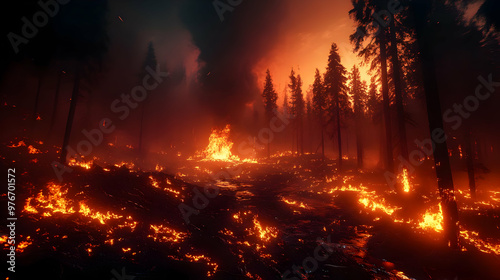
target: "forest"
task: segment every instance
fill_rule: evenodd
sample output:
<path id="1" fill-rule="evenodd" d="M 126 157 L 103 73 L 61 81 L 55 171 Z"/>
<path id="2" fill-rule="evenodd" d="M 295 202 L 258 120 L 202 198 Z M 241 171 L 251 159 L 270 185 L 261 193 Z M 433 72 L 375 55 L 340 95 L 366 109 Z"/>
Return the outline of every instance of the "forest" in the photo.
<path id="1" fill-rule="evenodd" d="M 500 2 L 495 0 L 341 0 L 337 1 L 231 0 L 120 1 L 116 0 L 30 0 L 7 4 L 1 28 L 0 97 L 1 137 L 0 164 L 8 182 L 0 198 L 6 219 L 0 231 L 5 279 L 265 279 L 500 279 L 500 137 L 499 128 L 500 48 Z"/>

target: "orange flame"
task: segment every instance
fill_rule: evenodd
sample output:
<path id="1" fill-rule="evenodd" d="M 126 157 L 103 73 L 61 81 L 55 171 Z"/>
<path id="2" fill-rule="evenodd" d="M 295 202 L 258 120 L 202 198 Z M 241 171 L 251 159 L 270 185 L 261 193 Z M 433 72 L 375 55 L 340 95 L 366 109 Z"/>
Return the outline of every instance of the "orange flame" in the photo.
<path id="1" fill-rule="evenodd" d="M 400 180 L 403 185 L 403 191 L 407 193 L 410 192 L 411 189 L 409 179 L 408 171 L 405 167 L 403 170 L 403 174 L 399 176 L 400 178 Z"/>
<path id="2" fill-rule="evenodd" d="M 68 163 L 69 166 L 78 166 L 88 170 L 89 169 L 91 169 L 93 162 L 94 161 L 87 161 L 89 162 L 82 161 L 78 161 L 74 158 L 72 158 Z"/>
<path id="3" fill-rule="evenodd" d="M 54 184 L 49 184 L 47 187 L 50 193 L 45 197 L 41 191 L 36 198 L 37 203 L 44 204 L 43 208 L 51 210 L 51 212 L 45 212 L 42 216 L 49 217 L 54 213 L 71 214 L 76 212 L 71 205 L 70 201 L 66 199 L 66 194 L 69 193 L 67 189 L 63 191 L 61 186 Z M 34 208 L 30 204 L 31 199 L 28 199 L 25 209 L 28 212 L 33 212 Z"/>
<path id="4" fill-rule="evenodd" d="M 433 212 L 428 210 L 422 217 L 423 221 L 419 223 L 419 227 L 423 229 L 429 230 L 433 230 L 437 232 L 442 232 L 443 230 L 443 216 L 442 207 L 440 203 L 439 206 L 439 212 Z"/>
<path id="5" fill-rule="evenodd" d="M 79 213 L 86 217 L 87 217 L 98 220 L 101 224 L 105 224 L 107 220 L 114 219 L 118 219 L 123 217 L 118 215 L 109 212 L 109 211 L 105 214 L 96 211 L 92 211 L 84 202 L 80 202 L 79 204 L 80 208 Z"/>
<path id="6" fill-rule="evenodd" d="M 462 230 L 460 232 L 461 237 L 462 237 L 473 244 L 477 249 L 485 253 L 493 253 L 497 255 L 500 255 L 500 244 L 493 244 L 479 238 L 479 234 L 480 233 L 472 231 Z"/>
<path id="7" fill-rule="evenodd" d="M 31 145 L 29 147 L 28 145 L 28 150 L 30 154 L 36 154 L 41 153 L 40 150 L 37 149 Z"/>
<path id="8" fill-rule="evenodd" d="M 148 235 L 148 237 L 153 239 L 154 241 L 165 242 L 177 243 L 183 240 L 187 235 L 186 233 L 182 232 L 178 232 L 165 226 L 161 225 L 150 225 L 150 229 L 151 229 L 155 232 L 151 235 Z"/>
<path id="9" fill-rule="evenodd" d="M 26 146 L 25 142 L 23 141 L 19 141 L 18 144 L 13 144 L 6 147 L 13 148 L 17 148 L 21 146 Z"/>
<path id="10" fill-rule="evenodd" d="M 202 153 L 206 160 L 213 161 L 227 161 L 225 162 L 239 161 L 238 157 L 232 154 L 231 150 L 234 144 L 229 139 L 230 130 L 230 126 L 228 125 L 222 130 L 213 129 L 211 134 L 209 138 L 209 143 Z"/>

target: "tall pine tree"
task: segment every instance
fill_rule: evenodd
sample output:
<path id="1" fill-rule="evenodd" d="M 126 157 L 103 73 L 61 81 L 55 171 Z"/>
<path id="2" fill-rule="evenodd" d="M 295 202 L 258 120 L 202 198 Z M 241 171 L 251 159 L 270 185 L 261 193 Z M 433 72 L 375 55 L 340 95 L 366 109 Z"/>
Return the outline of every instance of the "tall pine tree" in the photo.
<path id="1" fill-rule="evenodd" d="M 314 82 L 313 87 L 313 96 L 312 100 L 313 104 L 312 105 L 314 113 L 318 120 L 320 128 L 321 136 L 321 143 L 322 157 L 324 161 L 325 155 L 325 143 L 324 139 L 325 127 L 325 121 L 326 119 L 325 112 L 327 108 L 327 99 L 325 87 L 320 73 L 318 68 L 316 69 Z"/>
<path id="2" fill-rule="evenodd" d="M 336 125 L 338 149 L 338 171 L 342 171 L 342 148 L 341 125 L 341 117 L 348 109 L 348 99 L 346 93 L 346 69 L 341 63 L 341 59 L 339 54 L 339 50 L 336 44 L 333 42 L 329 55 L 327 69 L 324 78 L 324 82 L 327 94 L 328 94 L 330 102 L 330 110 L 332 114 L 332 119 L 336 120 Z"/>
<path id="3" fill-rule="evenodd" d="M 268 69 L 266 73 L 266 77 L 263 91 L 262 96 L 264 104 L 266 117 L 268 123 L 269 123 L 277 107 L 277 99 L 278 97 L 276 91 L 275 91 L 272 79 L 269 69 Z M 270 141 L 268 141 L 267 146 L 267 151 L 268 159 L 270 156 Z"/>
<path id="4" fill-rule="evenodd" d="M 351 95 L 353 98 L 353 105 L 356 130 L 356 139 L 357 157 L 357 161 L 358 169 L 363 169 L 363 152 L 362 129 L 362 124 L 364 120 L 364 116 L 366 100 L 366 85 L 361 79 L 360 73 L 358 68 L 354 65 L 352 70 L 350 74 L 351 86 Z"/>
<path id="5" fill-rule="evenodd" d="M 291 92 L 290 112 L 294 117 L 294 128 L 296 143 L 297 153 L 303 153 L 303 119 L 304 115 L 305 105 L 302 89 L 302 81 L 300 75 L 296 76 L 294 71 L 292 68 L 289 78 L 290 78 L 290 82 L 288 86 Z"/>

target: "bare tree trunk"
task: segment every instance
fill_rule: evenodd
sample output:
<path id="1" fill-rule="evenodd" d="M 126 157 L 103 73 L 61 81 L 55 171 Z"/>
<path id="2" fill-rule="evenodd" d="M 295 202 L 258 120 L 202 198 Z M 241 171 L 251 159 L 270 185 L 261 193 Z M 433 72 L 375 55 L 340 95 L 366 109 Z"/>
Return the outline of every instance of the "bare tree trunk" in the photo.
<path id="1" fill-rule="evenodd" d="M 338 171 L 341 172 L 342 168 L 342 145 L 340 119 L 340 110 L 339 97 L 339 93 L 336 93 L 335 98 L 336 107 L 337 125 L 338 148 Z"/>
<path id="2" fill-rule="evenodd" d="M 395 96 L 398 124 L 398 130 L 400 145 L 400 150 L 402 157 L 408 161 L 409 160 L 409 156 L 405 123 L 405 114 L 403 100 L 403 83 L 401 69 L 401 64 L 398 56 L 397 37 L 396 39 L 395 20 L 394 15 L 391 15 L 390 26 L 390 32 L 391 46 L 390 50 L 392 62 L 393 70 L 393 77 L 395 89 Z"/>
<path id="3" fill-rule="evenodd" d="M 60 160 L 62 164 L 66 164 L 66 160 L 68 151 L 67 149 L 69 144 L 73 123 L 76 110 L 77 100 L 78 102 L 79 90 L 80 82 L 81 68 L 80 62 L 77 62 L 74 80 L 74 84 L 70 106 L 64 137 L 61 153 Z"/>
<path id="4" fill-rule="evenodd" d="M 474 159 L 474 150 L 472 144 L 471 138 L 471 134 L 470 130 L 468 130 L 465 135 L 465 150 L 466 164 L 468 173 L 469 185 L 471 196 L 475 201 L 476 198 L 476 185 L 475 180 Z"/>
<path id="5" fill-rule="evenodd" d="M 431 9 L 432 3 L 428 0 L 414 0 L 410 2 L 415 15 L 417 42 L 419 47 L 423 73 L 424 85 L 429 123 L 430 135 L 440 131 L 444 134 L 442 114 L 439 95 L 439 89 L 435 71 L 435 64 L 432 52 L 432 43 L 428 37 L 429 30 L 427 24 L 428 13 Z M 443 225 L 446 243 L 450 248 L 459 249 L 458 230 L 458 212 L 457 205 L 454 194 L 454 187 L 446 140 L 442 141 L 433 141 L 435 167 L 443 212 L 444 225 Z"/>
<path id="6" fill-rule="evenodd" d="M 363 145 L 362 140 L 361 125 L 361 121 L 359 116 L 358 115 L 356 122 L 356 139 L 357 159 L 357 163 L 358 169 L 363 169 Z"/>
<path id="7" fill-rule="evenodd" d="M 394 171 L 393 153 L 391 121 L 390 110 L 389 90 L 388 83 L 387 62 L 386 39 L 384 30 L 382 30 L 379 35 L 380 53 L 381 66 L 382 84 L 383 108 L 384 118 L 385 122 L 386 138 L 386 167 L 387 171 L 392 172 Z"/>
<path id="8" fill-rule="evenodd" d="M 325 149 L 324 132 L 324 127 L 323 120 L 320 121 L 321 129 L 321 141 L 322 155 L 322 159 L 324 162 L 325 156 Z"/>
<path id="9" fill-rule="evenodd" d="M 300 152 L 302 156 L 304 153 L 304 123 L 303 116 L 300 120 L 300 144 L 301 142 L 300 149 L 301 149 Z"/>

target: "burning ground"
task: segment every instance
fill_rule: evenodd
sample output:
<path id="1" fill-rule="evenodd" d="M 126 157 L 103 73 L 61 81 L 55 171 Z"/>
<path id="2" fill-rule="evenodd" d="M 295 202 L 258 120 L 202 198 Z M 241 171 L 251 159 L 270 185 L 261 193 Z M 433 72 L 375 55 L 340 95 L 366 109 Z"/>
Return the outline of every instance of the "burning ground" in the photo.
<path id="1" fill-rule="evenodd" d="M 399 181 L 406 191 L 401 195 L 389 189 L 381 172 L 356 172 L 354 161 L 348 160 L 344 174 L 334 173 L 335 163 L 312 155 L 293 157 L 290 153 L 276 154 L 269 159 L 240 159 L 232 154 L 228 131 L 213 133 L 206 149 L 190 157 L 178 157 L 175 165 L 165 166 L 159 162 L 154 170 L 140 169 L 129 163 L 97 158 L 71 162 L 73 172 L 65 174 L 63 182 L 54 181 L 49 159 L 57 148 L 25 139 L 16 139 L 4 146 L 2 164 L 14 165 L 19 175 L 17 205 L 21 206 L 18 225 L 18 277 L 22 278 L 34 275 L 59 275 L 59 279 L 110 279 L 125 267 L 126 274 L 141 279 L 339 279 L 500 279 L 495 269 L 500 263 L 499 213 L 500 189 L 478 190 L 478 198 L 474 202 L 465 188 L 458 188 L 456 192 L 459 205 L 461 250 L 453 253 L 442 244 L 442 216 L 438 193 L 424 180 L 432 174 L 401 174 Z M 178 206 L 182 204 L 194 207 L 198 204 L 204 205 L 186 221 Z M 215 198 L 198 198 L 206 186 L 220 190 Z M 233 169 L 231 178 L 217 179 L 212 174 Z M 6 246 L 7 233 L 3 233 L 0 241 Z M 12 158 L 21 159 L 15 162 L 7 162 Z"/>

